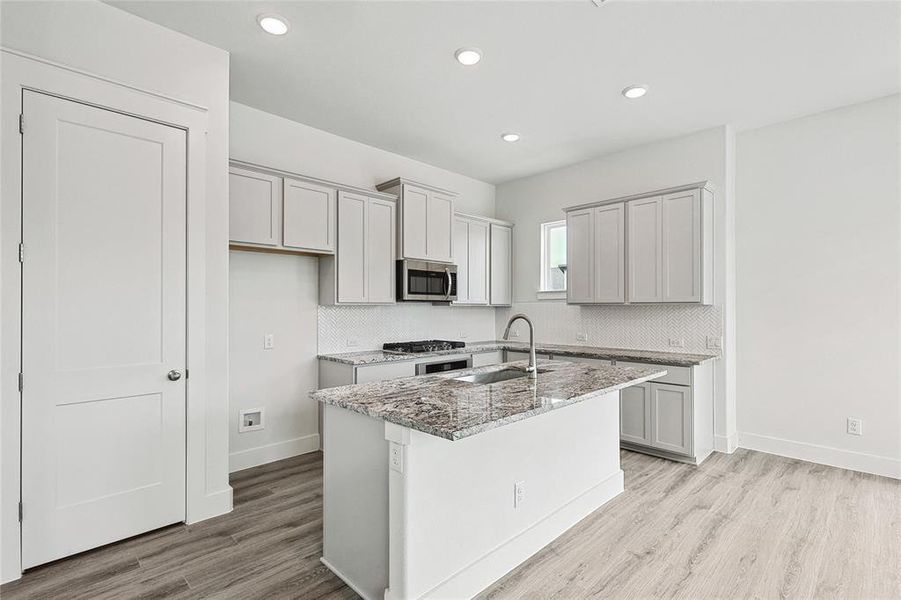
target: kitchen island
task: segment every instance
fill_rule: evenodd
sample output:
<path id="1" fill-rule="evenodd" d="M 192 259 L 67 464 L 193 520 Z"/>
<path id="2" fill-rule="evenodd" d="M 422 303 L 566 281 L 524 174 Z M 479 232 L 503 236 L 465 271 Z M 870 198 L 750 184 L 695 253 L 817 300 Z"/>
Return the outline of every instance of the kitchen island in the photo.
<path id="1" fill-rule="evenodd" d="M 594 366 L 560 361 L 539 361 L 537 379 L 526 377 L 524 362 L 325 389 L 311 395 L 324 405 L 323 563 L 366 599 L 467 598 L 478 593 L 596 509 L 623 491 L 623 476 L 619 463 L 619 390 L 665 375 L 665 370 Z"/>

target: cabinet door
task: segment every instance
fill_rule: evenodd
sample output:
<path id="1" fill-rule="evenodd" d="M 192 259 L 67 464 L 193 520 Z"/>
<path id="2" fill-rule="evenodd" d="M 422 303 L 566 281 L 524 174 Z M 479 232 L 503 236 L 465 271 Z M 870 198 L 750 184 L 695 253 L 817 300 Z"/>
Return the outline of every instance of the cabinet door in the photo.
<path id="1" fill-rule="evenodd" d="M 513 240 L 512 227 L 491 223 L 490 228 L 490 273 L 489 300 L 491 305 L 508 305 L 512 304 L 513 289 L 512 278 Z"/>
<path id="2" fill-rule="evenodd" d="M 489 300 L 489 224 L 481 221 L 470 221 L 468 228 L 468 298 L 470 304 L 488 304 Z"/>
<path id="3" fill-rule="evenodd" d="M 651 445 L 659 449 L 690 456 L 692 452 L 692 399 L 690 387 L 667 384 L 651 383 Z"/>
<path id="4" fill-rule="evenodd" d="M 662 290 L 662 300 L 670 302 L 701 302 L 701 197 L 698 189 L 663 196 L 661 200 Z"/>
<path id="5" fill-rule="evenodd" d="M 281 178 L 234 167 L 229 168 L 229 240 L 235 243 L 278 246 L 278 230 L 279 210 L 282 182 Z"/>
<path id="6" fill-rule="evenodd" d="M 622 441 L 643 445 L 651 445 L 651 408 L 652 384 L 644 383 L 625 388 L 620 391 L 620 437 Z"/>
<path id="7" fill-rule="evenodd" d="M 366 219 L 366 255 L 365 266 L 367 273 L 367 295 L 366 300 L 371 303 L 390 303 L 395 301 L 395 279 L 396 275 L 394 246 L 395 242 L 395 204 L 391 200 L 368 199 Z"/>
<path id="8" fill-rule="evenodd" d="M 457 266 L 457 303 L 464 304 L 469 302 L 469 220 L 457 216 L 454 220 L 454 226 L 453 239 L 454 243 L 453 254 L 454 261 Z"/>
<path id="9" fill-rule="evenodd" d="M 625 299 L 625 204 L 612 204 L 594 209 L 593 240 L 593 301 L 601 303 L 623 303 Z"/>
<path id="10" fill-rule="evenodd" d="M 337 302 L 358 303 L 367 301 L 366 254 L 367 205 L 368 197 L 339 191 L 338 200 L 338 238 L 337 261 Z"/>
<path id="11" fill-rule="evenodd" d="M 661 287 L 661 208 L 660 197 L 653 197 L 628 202 L 628 278 L 628 301 L 633 302 L 660 302 L 662 298 Z"/>
<path id="12" fill-rule="evenodd" d="M 401 222 L 402 230 L 401 234 L 403 258 L 411 258 L 425 260 L 429 259 L 427 247 L 427 224 L 429 208 L 429 192 L 424 189 L 409 185 L 404 185 L 402 192 L 402 215 Z"/>
<path id="13" fill-rule="evenodd" d="M 593 244 L 594 210 L 590 208 L 567 213 L 567 301 L 571 303 L 586 303 L 593 301 Z"/>
<path id="14" fill-rule="evenodd" d="M 289 248 L 295 248 L 329 253 L 335 250 L 335 217 L 337 192 L 335 189 L 299 180 L 285 179 L 284 184 L 282 235 L 282 245 Z"/>
<path id="15" fill-rule="evenodd" d="M 453 257 L 452 238 L 452 233 L 454 218 L 454 202 L 452 197 L 443 195 L 435 192 L 430 192 L 428 196 L 428 202 L 426 232 L 426 246 L 427 258 L 434 261 L 451 262 Z"/>

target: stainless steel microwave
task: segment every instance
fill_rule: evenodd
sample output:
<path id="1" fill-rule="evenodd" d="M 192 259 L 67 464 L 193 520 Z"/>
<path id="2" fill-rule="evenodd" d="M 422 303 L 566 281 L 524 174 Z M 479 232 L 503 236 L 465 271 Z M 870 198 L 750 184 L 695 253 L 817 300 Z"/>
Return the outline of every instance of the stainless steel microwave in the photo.
<path id="1" fill-rule="evenodd" d="M 397 300 L 409 301 L 451 302 L 457 300 L 457 266 L 452 264 L 438 263 L 409 259 L 397 260 Z"/>

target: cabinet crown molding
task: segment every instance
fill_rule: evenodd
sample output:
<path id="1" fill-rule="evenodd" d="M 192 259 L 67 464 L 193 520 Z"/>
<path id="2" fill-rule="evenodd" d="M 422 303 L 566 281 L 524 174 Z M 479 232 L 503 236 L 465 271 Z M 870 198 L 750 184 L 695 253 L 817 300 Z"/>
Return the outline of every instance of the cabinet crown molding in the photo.
<path id="1" fill-rule="evenodd" d="M 486 216 L 466 213 L 455 211 L 455 217 L 465 219 L 485 222 L 510 227 L 515 227 L 515 224 L 511 222 Z"/>
<path id="2" fill-rule="evenodd" d="M 585 203 L 564 208 L 563 211 L 567 212 L 600 206 L 607 204 L 622 202 L 650 197 L 665 195 L 689 190 L 700 189 L 705 189 L 714 193 L 715 190 L 709 180 L 701 181 L 682 185 L 624 196 L 611 198 Z"/>
<path id="3" fill-rule="evenodd" d="M 396 177 L 394 179 L 377 184 L 375 189 L 382 191 L 396 187 L 400 185 L 410 185 L 447 195 L 455 197 L 459 194 L 453 191 L 401 177 Z"/>

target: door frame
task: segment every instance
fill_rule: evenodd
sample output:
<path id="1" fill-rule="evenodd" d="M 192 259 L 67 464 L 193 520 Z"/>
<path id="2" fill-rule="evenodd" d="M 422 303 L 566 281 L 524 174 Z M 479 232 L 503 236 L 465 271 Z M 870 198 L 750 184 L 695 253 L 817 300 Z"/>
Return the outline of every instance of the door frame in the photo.
<path id="1" fill-rule="evenodd" d="M 207 217 L 205 208 L 207 168 L 206 161 L 207 108 L 121 83 L 6 48 L 0 48 L 3 76 L 0 86 L 0 129 L 4 142 L 0 154 L 0 277 L 0 429 L 0 516 L 2 580 L 12 580 L 11 574 L 21 573 L 21 531 L 18 515 L 21 496 L 21 396 L 17 385 L 21 361 L 21 275 L 19 253 L 22 229 L 22 156 L 18 122 L 26 89 L 157 122 L 185 130 L 187 141 L 187 219 L 186 368 L 190 374 L 186 386 L 186 522 L 191 523 L 230 511 L 232 507 L 232 488 L 218 484 L 217 473 L 207 467 L 216 457 L 208 457 L 209 433 L 220 419 L 215 402 L 207 396 L 206 351 L 206 325 Z M 24 126 L 27 135 L 27 114 Z"/>

